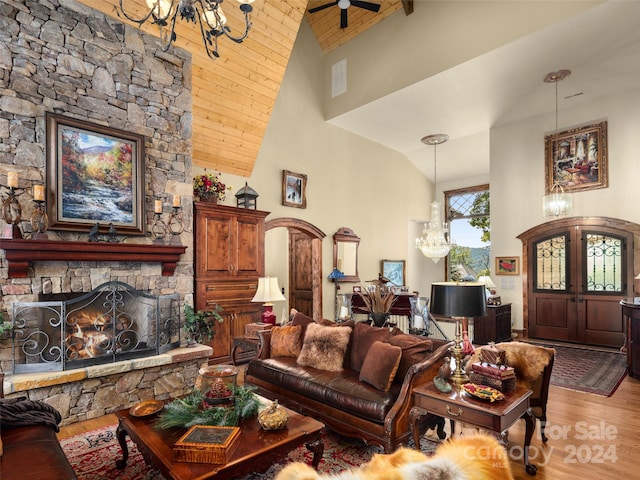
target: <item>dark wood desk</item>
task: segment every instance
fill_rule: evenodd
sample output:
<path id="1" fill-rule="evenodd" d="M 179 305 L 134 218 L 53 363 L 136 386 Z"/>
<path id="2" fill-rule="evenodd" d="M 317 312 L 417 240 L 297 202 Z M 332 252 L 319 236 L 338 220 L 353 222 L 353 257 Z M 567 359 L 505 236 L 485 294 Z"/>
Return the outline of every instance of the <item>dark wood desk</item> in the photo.
<path id="1" fill-rule="evenodd" d="M 487 315 L 483 317 L 477 317 L 473 319 L 474 333 L 473 345 L 481 345 L 493 342 L 497 343 L 504 342 L 508 342 L 512 340 L 511 329 L 511 303 L 497 305 L 487 305 Z"/>
<path id="2" fill-rule="evenodd" d="M 316 469 L 323 455 L 324 445 L 319 435 L 325 424 L 287 409 L 289 417 L 286 429 L 266 431 L 261 428 L 256 417 L 244 420 L 241 424 L 239 445 L 227 464 L 221 465 L 206 463 L 175 462 L 173 458 L 173 445 L 188 429 L 178 428 L 156 430 L 154 426 L 157 416 L 139 417 L 132 417 L 127 409 L 116 412 L 119 422 L 117 429 L 117 436 L 123 452 L 123 458 L 116 462 L 118 468 L 126 468 L 128 453 L 126 438 L 127 434 L 137 446 L 147 463 L 160 470 L 163 476 L 169 480 L 200 480 L 211 479 L 222 480 L 239 478 L 250 473 L 266 471 L 272 464 L 285 458 L 288 452 L 304 444 L 313 454 L 312 466 Z"/>
<path id="3" fill-rule="evenodd" d="M 628 298 L 620 301 L 622 308 L 622 315 L 625 329 L 626 329 L 626 346 L 627 357 L 628 373 L 630 377 L 640 378 L 640 303 L 636 303 L 635 298 Z"/>
<path id="4" fill-rule="evenodd" d="M 496 432 L 502 434 L 518 420 L 524 416 L 526 423 L 524 450 L 524 462 L 527 473 L 534 476 L 537 470 L 536 466 L 529 463 L 528 452 L 535 426 L 535 420 L 530 409 L 529 399 L 532 394 L 531 390 L 520 387 L 516 388 L 515 393 L 505 396 L 504 400 L 493 403 L 473 398 L 455 388 L 449 393 L 443 393 L 436 389 L 432 382 L 421 386 L 414 389 L 415 399 L 415 405 L 410 412 L 411 430 L 415 445 L 420 446 L 420 441 L 418 427 L 419 420 L 425 415 L 430 413 L 450 419 L 452 434 L 455 430 L 455 422 L 458 421 Z"/>

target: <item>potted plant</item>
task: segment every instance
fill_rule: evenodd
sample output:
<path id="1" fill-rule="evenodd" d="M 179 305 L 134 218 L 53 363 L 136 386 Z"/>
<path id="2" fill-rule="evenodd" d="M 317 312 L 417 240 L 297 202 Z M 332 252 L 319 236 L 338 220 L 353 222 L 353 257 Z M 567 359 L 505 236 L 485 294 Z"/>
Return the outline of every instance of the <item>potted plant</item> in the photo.
<path id="1" fill-rule="evenodd" d="M 215 203 L 219 200 L 224 201 L 226 197 L 226 191 L 231 190 L 231 186 L 226 186 L 221 180 L 221 173 L 210 173 L 205 171 L 205 173 L 194 177 L 193 180 L 193 190 L 194 196 L 199 197 L 200 200 Z"/>
<path id="2" fill-rule="evenodd" d="M 0 339 L 6 338 L 10 337 L 11 333 L 13 330 L 13 323 L 9 321 L 5 320 L 4 313 L 0 311 Z"/>
<path id="3" fill-rule="evenodd" d="M 220 313 L 223 309 L 220 305 L 216 304 L 212 310 L 200 310 L 196 311 L 191 305 L 186 304 L 184 307 L 184 328 L 188 335 L 188 346 L 193 346 L 200 342 L 205 343 L 209 342 L 215 336 L 215 321 L 222 322 L 223 318 Z"/>
<path id="4" fill-rule="evenodd" d="M 376 284 L 361 288 L 359 293 L 364 303 L 364 308 L 369 314 L 369 316 L 374 325 L 379 326 L 384 326 L 389 317 L 391 308 L 395 300 L 395 296 L 394 293 L 382 285 Z"/>

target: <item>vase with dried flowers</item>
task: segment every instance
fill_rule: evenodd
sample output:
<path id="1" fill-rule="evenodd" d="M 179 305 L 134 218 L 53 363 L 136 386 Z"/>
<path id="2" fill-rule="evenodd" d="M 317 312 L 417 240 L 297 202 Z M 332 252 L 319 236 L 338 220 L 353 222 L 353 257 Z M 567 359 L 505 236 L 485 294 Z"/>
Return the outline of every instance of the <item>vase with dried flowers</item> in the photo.
<path id="1" fill-rule="evenodd" d="M 366 287 L 362 287 L 358 293 L 362 298 L 364 305 L 363 309 L 367 311 L 371 320 L 374 325 L 381 327 L 385 325 L 389 318 L 391 308 L 396 298 L 393 292 L 383 285 L 374 284 Z"/>
<path id="2" fill-rule="evenodd" d="M 215 203 L 219 201 L 224 201 L 226 197 L 226 192 L 232 188 L 226 185 L 222 181 L 220 173 L 212 173 L 204 171 L 206 173 L 193 177 L 193 190 L 194 196 L 199 197 L 200 200 Z"/>

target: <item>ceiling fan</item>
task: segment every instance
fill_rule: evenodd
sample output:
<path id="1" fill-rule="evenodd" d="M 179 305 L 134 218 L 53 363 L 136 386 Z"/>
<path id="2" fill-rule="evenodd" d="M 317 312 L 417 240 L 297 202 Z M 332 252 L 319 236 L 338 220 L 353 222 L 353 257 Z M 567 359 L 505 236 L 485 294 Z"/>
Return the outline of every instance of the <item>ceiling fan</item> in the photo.
<path id="1" fill-rule="evenodd" d="M 341 10 L 340 28 L 345 29 L 348 25 L 347 10 L 351 5 L 374 12 L 378 12 L 380 8 L 380 4 L 377 4 L 365 1 L 357 0 L 337 0 L 320 6 L 309 9 L 309 13 L 313 13 L 333 6 L 338 5 Z"/>

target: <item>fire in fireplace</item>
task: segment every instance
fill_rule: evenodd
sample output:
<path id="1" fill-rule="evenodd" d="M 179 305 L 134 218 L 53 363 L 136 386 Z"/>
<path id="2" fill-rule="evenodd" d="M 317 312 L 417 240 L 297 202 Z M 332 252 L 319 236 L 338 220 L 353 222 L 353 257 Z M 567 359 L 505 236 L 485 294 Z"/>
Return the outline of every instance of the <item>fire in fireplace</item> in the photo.
<path id="1" fill-rule="evenodd" d="M 56 371 L 155 355 L 180 345 L 180 302 L 178 294 L 154 296 L 141 292 L 122 282 L 106 282 L 92 291 L 71 300 L 15 303 L 13 309 L 14 331 L 14 373 Z"/>

